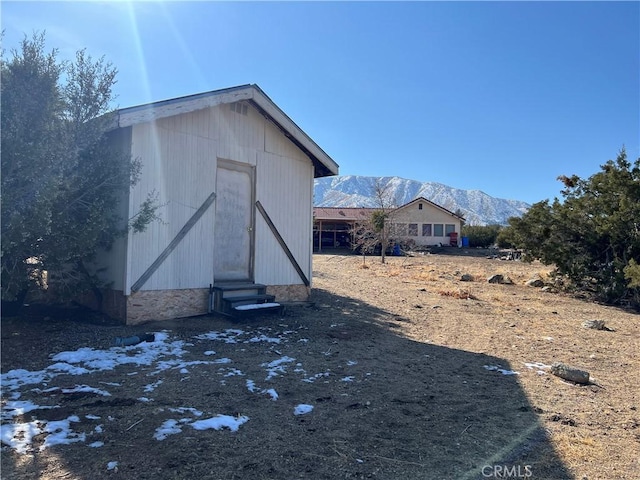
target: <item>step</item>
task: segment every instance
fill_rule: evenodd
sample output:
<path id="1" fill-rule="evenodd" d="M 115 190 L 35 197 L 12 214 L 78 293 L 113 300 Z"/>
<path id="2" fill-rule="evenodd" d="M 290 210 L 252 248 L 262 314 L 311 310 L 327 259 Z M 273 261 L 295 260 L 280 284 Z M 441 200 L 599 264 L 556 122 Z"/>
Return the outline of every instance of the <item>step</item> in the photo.
<path id="1" fill-rule="evenodd" d="M 278 303 L 274 302 L 264 302 L 266 303 L 249 304 L 245 304 L 236 306 L 233 310 L 237 312 L 246 313 L 258 312 L 275 311 L 282 311 L 282 305 Z"/>
<path id="2" fill-rule="evenodd" d="M 223 297 L 222 301 L 227 304 L 232 308 L 234 308 L 237 306 L 245 304 L 259 304 L 273 302 L 275 298 L 275 295 L 263 294 L 256 294 L 254 295 L 237 296 L 227 297 Z"/>
<path id="3" fill-rule="evenodd" d="M 253 283 L 249 282 L 226 282 L 222 283 L 217 283 L 212 285 L 212 289 L 224 292 L 243 291 L 252 290 L 260 290 L 260 293 L 264 293 L 266 286 L 262 284 Z"/>

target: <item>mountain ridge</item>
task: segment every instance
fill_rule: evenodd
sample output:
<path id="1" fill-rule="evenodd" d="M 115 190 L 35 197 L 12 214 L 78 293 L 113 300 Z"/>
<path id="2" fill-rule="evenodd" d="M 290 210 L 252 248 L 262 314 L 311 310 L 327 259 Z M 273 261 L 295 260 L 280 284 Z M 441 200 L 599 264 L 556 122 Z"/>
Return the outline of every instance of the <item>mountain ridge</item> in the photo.
<path id="1" fill-rule="evenodd" d="M 467 190 L 459 189 L 435 182 L 424 182 L 393 176 L 381 177 L 350 175 L 316 178 L 314 184 L 314 207 L 378 207 L 375 194 L 377 183 L 384 190 L 390 203 L 399 206 L 419 197 L 423 197 L 453 212 L 460 211 L 468 225 L 485 225 L 494 224 L 507 225 L 509 217 L 520 216 L 530 208 L 530 204 L 522 201 L 493 197 L 479 190 Z"/>

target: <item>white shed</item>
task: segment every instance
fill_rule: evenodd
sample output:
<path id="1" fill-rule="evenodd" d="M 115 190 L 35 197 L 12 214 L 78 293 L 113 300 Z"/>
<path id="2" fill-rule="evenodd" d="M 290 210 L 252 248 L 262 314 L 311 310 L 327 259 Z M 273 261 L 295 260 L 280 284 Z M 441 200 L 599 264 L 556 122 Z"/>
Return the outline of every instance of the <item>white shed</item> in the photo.
<path id="1" fill-rule="evenodd" d="M 309 296 L 312 268 L 313 178 L 338 174 L 338 165 L 277 106 L 257 85 L 244 85 L 118 110 L 116 117 L 117 124 L 111 133 L 114 143 L 142 163 L 141 179 L 122 201 L 122 215 L 131 218 L 150 192 L 157 194 L 162 222 L 154 222 L 142 233 L 131 232 L 104 255 L 100 263 L 106 267 L 102 276 L 112 287 L 103 294 L 103 310 L 131 324 L 152 320 L 191 316 L 208 313 L 211 290 L 221 297 L 256 297 L 262 302 L 306 300 Z M 215 310 L 225 310 L 220 304 Z"/>

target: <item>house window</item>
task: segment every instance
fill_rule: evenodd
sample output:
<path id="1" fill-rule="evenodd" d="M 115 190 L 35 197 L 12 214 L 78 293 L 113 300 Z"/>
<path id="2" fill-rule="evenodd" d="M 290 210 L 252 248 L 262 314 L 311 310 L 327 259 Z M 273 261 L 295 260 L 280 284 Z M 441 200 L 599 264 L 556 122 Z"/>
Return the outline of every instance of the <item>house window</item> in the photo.
<path id="1" fill-rule="evenodd" d="M 447 236 L 451 233 L 455 232 L 455 225 L 453 224 L 446 224 L 445 227 L 445 235 L 447 235 Z"/>
<path id="2" fill-rule="evenodd" d="M 433 225 L 434 231 L 434 236 L 438 237 L 442 237 L 443 235 L 443 224 L 435 224 Z"/>
<path id="3" fill-rule="evenodd" d="M 411 236 L 418 236 L 418 225 L 417 223 L 413 223 L 408 225 L 408 235 Z"/>
<path id="4" fill-rule="evenodd" d="M 432 234 L 432 225 L 430 224 L 422 224 L 422 236 L 431 236 Z"/>
<path id="5" fill-rule="evenodd" d="M 418 209 L 421 210 L 423 209 L 423 204 L 421 203 L 418 204 Z"/>

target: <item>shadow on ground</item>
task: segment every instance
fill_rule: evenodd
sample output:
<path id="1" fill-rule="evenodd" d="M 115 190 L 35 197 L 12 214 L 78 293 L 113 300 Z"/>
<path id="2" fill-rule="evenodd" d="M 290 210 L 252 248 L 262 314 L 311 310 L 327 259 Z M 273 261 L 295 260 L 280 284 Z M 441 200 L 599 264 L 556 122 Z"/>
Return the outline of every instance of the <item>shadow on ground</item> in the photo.
<path id="1" fill-rule="evenodd" d="M 283 317 L 257 316 L 237 321 L 209 316 L 146 325 L 145 331 L 170 330 L 172 336 L 192 343 L 187 359 L 204 359 L 212 344 L 193 340 L 200 333 L 233 329 L 289 335 L 280 345 L 248 341 L 242 344 L 215 342 L 217 357 L 228 357 L 243 375 L 229 376 L 208 366 L 194 366 L 188 376 L 172 370 L 162 374 L 163 384 L 148 395 L 150 402 L 136 401 L 148 379 L 132 375 L 125 365 L 114 371 L 92 374 L 81 379 L 66 376 L 54 378 L 56 386 L 72 383 L 107 383 L 129 377 L 120 388 L 112 387 L 112 397 L 102 403 L 82 397 L 64 401 L 65 413 L 115 419 L 105 427 L 103 448 L 88 448 L 86 443 L 56 446 L 21 456 L 3 446 L 2 459 L 3 478 L 41 478 L 97 479 L 114 477 L 115 472 L 105 470 L 108 461 L 118 461 L 117 477 L 136 479 L 312 479 L 375 478 L 387 480 L 424 479 L 428 480 L 502 478 L 565 479 L 573 478 L 559 459 L 515 375 L 505 375 L 495 369 L 511 370 L 504 359 L 414 341 L 400 335 L 400 325 L 410 320 L 349 298 L 315 288 L 312 293 L 313 307 L 289 307 Z M 26 351 L 51 353 L 83 347 L 107 348 L 112 337 L 140 332 L 140 328 L 59 320 L 45 328 L 46 322 L 26 325 L 13 318 L 3 330 L 2 345 L 3 370 L 17 368 Z M 160 441 L 153 438 L 155 429 L 170 416 L 169 407 L 191 407 L 209 414 L 245 415 L 251 419 L 236 432 L 186 430 Z M 287 372 L 266 380 L 263 365 L 279 355 L 294 358 L 299 371 L 292 364 Z M 279 392 L 277 402 L 247 390 L 246 379 Z M 293 416 L 293 407 L 302 403 L 315 406 L 311 414 Z M 46 367 L 48 354 L 31 357 L 31 369 Z M 42 418 L 48 410 L 35 410 L 24 415 L 23 421 Z"/>

